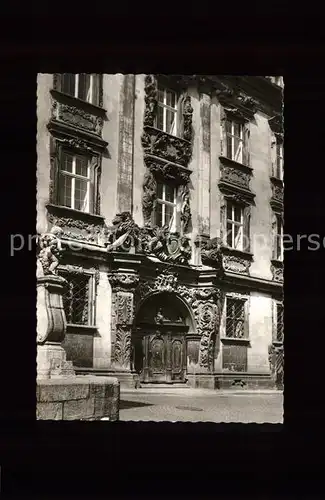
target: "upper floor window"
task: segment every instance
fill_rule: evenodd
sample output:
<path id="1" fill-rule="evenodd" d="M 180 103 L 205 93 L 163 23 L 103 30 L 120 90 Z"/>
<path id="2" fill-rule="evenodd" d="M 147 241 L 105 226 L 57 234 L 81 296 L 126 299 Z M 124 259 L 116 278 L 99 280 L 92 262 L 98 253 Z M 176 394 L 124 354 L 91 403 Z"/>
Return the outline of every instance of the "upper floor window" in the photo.
<path id="1" fill-rule="evenodd" d="M 283 318 L 284 314 L 284 308 L 282 303 L 276 303 L 276 338 L 275 340 L 279 342 L 283 342 L 284 334 L 284 322 Z"/>
<path id="2" fill-rule="evenodd" d="M 59 204 L 70 208 L 84 212 L 88 212 L 92 211 L 91 200 L 92 202 L 92 186 L 91 177 L 90 158 L 84 155 L 72 153 L 72 152 L 61 150 L 61 157 L 59 175 Z"/>
<path id="3" fill-rule="evenodd" d="M 70 74 L 61 74 L 61 91 L 72 96 L 92 104 L 98 105 L 98 100 L 99 74 Z"/>
<path id="4" fill-rule="evenodd" d="M 95 322 L 94 306 L 95 304 L 95 283 L 94 276 L 90 274 L 69 273 L 61 269 L 60 273 L 68 282 L 68 290 L 63 296 L 63 303 L 66 316 L 66 320 L 68 324 L 72 324 L 88 326 L 94 326 Z"/>
<path id="5" fill-rule="evenodd" d="M 246 300 L 240 299 L 235 299 L 227 296 L 226 301 L 226 337 L 237 338 L 244 338 L 245 336 L 246 325 L 245 324 L 245 306 Z"/>
<path id="6" fill-rule="evenodd" d="M 276 143 L 276 155 L 275 172 L 275 176 L 279 179 L 283 180 L 283 170 L 284 162 L 283 149 L 283 145 L 282 141 L 277 140 Z"/>
<path id="7" fill-rule="evenodd" d="M 239 119 L 235 119 L 229 116 L 225 116 L 221 123 L 221 154 L 226 157 L 232 160 L 245 165 L 249 165 L 249 123 L 242 121 Z"/>
<path id="8" fill-rule="evenodd" d="M 172 135 L 177 135 L 177 131 L 178 107 L 178 96 L 176 91 L 167 88 L 158 83 L 158 101 L 156 123 L 157 128 Z"/>
<path id="9" fill-rule="evenodd" d="M 274 259 L 277 260 L 282 261 L 283 259 L 283 224 L 281 215 L 277 214 L 276 214 L 275 218 L 275 222 L 274 249 Z"/>
<path id="10" fill-rule="evenodd" d="M 226 132 L 227 140 L 226 138 L 227 148 L 227 157 L 242 164 L 243 158 L 243 140 L 244 142 L 243 133 L 243 123 L 238 123 L 234 121 L 226 120 Z"/>
<path id="11" fill-rule="evenodd" d="M 243 250 L 244 243 L 243 241 L 244 233 L 243 235 L 244 217 L 243 208 L 241 205 L 227 201 L 227 246 L 239 250 Z"/>
<path id="12" fill-rule="evenodd" d="M 155 218 L 155 222 L 157 226 L 162 227 L 166 225 L 170 226 L 172 230 L 175 228 L 176 220 L 176 191 L 175 187 L 171 185 L 158 182 L 157 185 L 157 198 Z"/>

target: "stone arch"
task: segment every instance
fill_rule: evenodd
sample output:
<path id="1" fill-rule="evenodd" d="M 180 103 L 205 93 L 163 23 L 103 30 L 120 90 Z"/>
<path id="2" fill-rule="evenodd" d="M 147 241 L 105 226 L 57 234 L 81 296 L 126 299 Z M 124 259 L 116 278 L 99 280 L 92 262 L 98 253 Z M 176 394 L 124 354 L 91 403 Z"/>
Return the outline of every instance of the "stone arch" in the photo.
<path id="1" fill-rule="evenodd" d="M 136 306 L 135 310 L 134 319 L 134 326 L 136 326 L 140 314 L 142 309 L 150 305 L 151 301 L 157 300 L 161 295 L 161 297 L 168 296 L 172 299 L 176 299 L 180 309 L 184 314 L 186 324 L 189 328 L 189 333 L 197 333 L 197 324 L 194 313 L 191 307 L 188 303 L 178 292 L 174 291 L 170 292 L 157 290 L 151 292 L 144 297 L 140 299 Z"/>
<path id="2" fill-rule="evenodd" d="M 140 375 L 140 380 L 144 383 L 171 383 L 186 382 L 187 378 L 188 342 L 196 332 L 196 323 L 194 315 L 189 305 L 177 292 L 157 290 L 150 293 L 140 300 L 136 308 L 132 336 L 132 369 Z"/>

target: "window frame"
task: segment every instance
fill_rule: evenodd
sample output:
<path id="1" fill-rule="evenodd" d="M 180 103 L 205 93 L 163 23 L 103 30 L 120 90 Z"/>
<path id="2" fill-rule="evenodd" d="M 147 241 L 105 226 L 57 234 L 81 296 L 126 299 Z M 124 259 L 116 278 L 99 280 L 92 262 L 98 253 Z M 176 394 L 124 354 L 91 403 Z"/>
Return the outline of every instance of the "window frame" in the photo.
<path id="1" fill-rule="evenodd" d="M 283 344 L 284 338 L 284 307 L 283 302 L 279 301 L 275 301 L 275 316 L 274 335 L 274 341 Z M 282 332 L 281 339 L 279 339 L 278 334 L 279 325 L 278 316 L 279 308 L 282 308 L 282 321 L 280 322 L 280 326 L 282 326 Z"/>
<path id="2" fill-rule="evenodd" d="M 226 157 L 233 161 L 243 164 L 244 156 L 245 138 L 245 134 L 244 130 L 245 124 L 240 120 L 236 120 L 235 118 L 231 118 L 226 116 L 224 124 L 225 133 L 226 149 Z M 239 144 L 241 144 L 240 158 L 236 160 L 234 151 L 235 145 L 235 139 L 239 139 Z M 228 155 L 228 140 L 229 136 L 231 139 L 231 156 Z M 235 126 L 240 126 L 240 136 L 236 135 L 234 132 Z M 231 127 L 231 134 L 228 130 L 227 123 L 230 123 Z"/>
<path id="3" fill-rule="evenodd" d="M 284 154 L 283 141 L 276 138 L 275 145 L 275 161 L 274 176 L 278 179 L 282 181 L 283 181 L 284 161 Z M 278 153 L 278 147 L 280 150 L 280 156 Z"/>
<path id="4" fill-rule="evenodd" d="M 225 301 L 225 315 L 224 334 L 223 338 L 226 340 L 240 341 L 238 342 L 244 341 L 249 339 L 248 330 L 249 325 L 248 324 L 248 316 L 249 298 L 245 296 L 239 296 L 230 294 L 226 294 Z M 227 315 L 228 307 L 228 301 L 232 300 L 230 301 L 237 302 L 242 303 L 243 311 L 242 309 L 243 315 L 243 336 L 239 337 L 231 336 L 227 335 L 227 321 L 230 317 Z M 231 318 L 235 322 L 235 319 Z"/>
<path id="5" fill-rule="evenodd" d="M 226 200 L 226 231 L 224 244 L 229 248 L 235 250 L 244 251 L 244 206 L 239 203 L 235 202 L 231 200 Z M 236 226 L 241 228 L 240 247 L 235 247 L 235 237 L 236 239 L 234 228 Z M 236 221 L 234 215 L 236 207 L 240 209 L 240 214 L 241 218 L 240 222 Z M 231 230 L 232 242 L 231 247 L 228 243 L 228 224 L 231 224 Z M 228 219 L 228 210 L 229 204 L 231 207 L 232 219 Z"/>
<path id="6" fill-rule="evenodd" d="M 87 300 L 88 312 L 88 324 L 80 323 L 69 323 L 66 316 L 66 320 L 67 326 L 82 328 L 96 328 L 96 297 L 97 289 L 95 273 L 91 271 L 83 270 L 79 272 L 69 270 L 66 266 L 59 266 L 58 269 L 59 275 L 66 279 L 69 283 L 73 282 L 73 278 L 78 277 L 82 277 L 88 279 L 89 287 Z"/>
<path id="7" fill-rule="evenodd" d="M 171 232 L 174 232 L 176 229 L 177 204 L 177 188 L 170 183 L 164 182 L 159 180 L 157 183 L 156 208 L 155 206 L 154 217 L 155 225 L 159 227 L 164 227 L 166 225 L 165 214 L 165 209 L 166 205 L 173 207 L 173 220 L 171 226 Z M 174 202 L 171 202 L 165 199 L 166 197 L 166 189 L 167 185 L 173 189 L 174 197 Z M 157 209 L 158 205 L 162 205 L 162 225 L 160 226 L 157 223 Z M 158 184 L 162 185 L 162 192 L 163 198 L 158 198 Z"/>
<path id="8" fill-rule="evenodd" d="M 171 135 L 175 137 L 179 137 L 179 128 L 180 116 L 179 104 L 180 94 L 178 91 L 159 81 L 157 83 L 157 110 L 154 123 L 155 128 L 163 132 Z M 166 123 L 167 121 L 167 110 L 173 112 L 174 116 L 174 128 L 175 132 L 174 133 L 167 131 Z M 175 108 L 167 104 L 167 93 L 168 91 L 173 93 L 175 97 Z M 158 112 L 159 106 L 163 111 L 163 128 L 158 127 Z M 159 99 L 159 91 L 163 91 L 164 100 L 162 103 Z"/>
<path id="9" fill-rule="evenodd" d="M 96 106 L 100 106 L 100 99 L 99 95 L 100 91 L 100 74 L 95 74 L 89 73 L 90 76 L 90 96 L 89 100 L 83 98 L 79 96 L 79 78 L 81 74 L 75 74 L 73 73 L 71 74 L 74 78 L 74 94 L 70 93 L 63 90 L 63 85 L 64 75 L 70 75 L 68 74 L 60 74 L 60 91 L 63 93 L 81 101 Z M 96 98 L 94 101 L 94 95 L 95 94 Z"/>
<path id="10" fill-rule="evenodd" d="M 74 151 L 67 148 L 62 148 L 60 152 L 60 157 L 58 173 L 58 203 L 62 206 L 76 210 L 83 213 L 93 213 L 94 184 L 93 174 L 92 169 L 92 156 L 86 153 Z M 76 202 L 75 195 L 75 182 L 76 178 L 87 182 L 87 208 L 84 210 L 76 209 L 75 206 Z M 70 178 L 72 179 L 71 186 L 71 206 L 62 205 L 61 201 L 62 179 L 66 177 Z M 77 156 L 86 158 L 87 162 L 87 177 L 80 175 L 75 173 L 76 169 L 76 160 Z M 64 164 L 64 155 L 68 155 L 73 158 L 72 165 L 72 172 L 67 171 L 62 168 Z"/>
<path id="11" fill-rule="evenodd" d="M 274 240 L 273 244 L 274 254 L 274 260 L 281 262 L 283 262 L 284 255 L 283 238 L 283 224 L 282 215 L 278 213 L 274 213 L 275 221 Z M 280 250 L 279 252 L 277 251 L 280 246 Z M 279 240 L 280 241 L 280 245 L 278 244 Z"/>

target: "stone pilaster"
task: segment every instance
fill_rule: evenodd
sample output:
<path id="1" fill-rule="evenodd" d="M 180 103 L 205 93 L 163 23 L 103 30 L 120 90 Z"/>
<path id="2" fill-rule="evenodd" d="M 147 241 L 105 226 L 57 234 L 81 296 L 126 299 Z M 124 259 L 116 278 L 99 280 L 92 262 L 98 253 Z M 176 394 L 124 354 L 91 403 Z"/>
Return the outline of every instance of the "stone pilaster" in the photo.
<path id="1" fill-rule="evenodd" d="M 127 74 L 124 78 L 121 91 L 120 114 L 119 119 L 119 141 L 118 164 L 117 195 L 117 208 L 118 212 L 128 211 L 132 213 L 133 187 L 133 153 L 134 131 L 134 114 L 135 92 L 135 75 Z"/>
<path id="2" fill-rule="evenodd" d="M 131 373 L 131 339 L 134 316 L 134 294 L 140 278 L 131 270 L 117 270 L 109 274 L 109 279 L 112 289 L 112 322 L 111 326 L 112 338 L 112 368 L 117 372 Z"/>
<path id="3" fill-rule="evenodd" d="M 210 125 L 211 117 L 210 113 L 211 99 L 209 95 L 202 93 L 200 95 L 200 112 L 199 153 L 198 176 L 198 212 L 199 216 L 198 227 L 200 235 L 210 237 L 210 176 L 211 162 L 210 139 Z"/>

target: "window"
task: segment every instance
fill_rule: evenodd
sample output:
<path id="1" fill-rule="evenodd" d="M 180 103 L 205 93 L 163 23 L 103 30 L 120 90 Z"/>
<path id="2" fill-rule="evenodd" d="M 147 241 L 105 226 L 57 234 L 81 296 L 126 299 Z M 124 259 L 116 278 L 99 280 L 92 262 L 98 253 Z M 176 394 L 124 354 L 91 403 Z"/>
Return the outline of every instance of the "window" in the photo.
<path id="1" fill-rule="evenodd" d="M 276 307 L 276 333 L 275 337 L 276 336 L 275 340 L 279 342 L 283 342 L 284 334 L 284 326 L 283 317 L 284 311 L 283 304 L 277 302 Z"/>
<path id="2" fill-rule="evenodd" d="M 226 139 L 226 156 L 231 159 L 239 163 L 243 163 L 244 139 L 244 125 L 241 123 L 233 121 L 226 119 L 225 123 Z"/>
<path id="3" fill-rule="evenodd" d="M 172 135 L 177 135 L 177 114 L 178 98 L 177 93 L 173 90 L 164 87 L 159 84 L 158 87 L 158 103 L 157 110 L 156 127 L 159 129 Z"/>
<path id="4" fill-rule="evenodd" d="M 94 326 L 94 296 L 95 289 L 93 276 L 89 274 L 69 273 L 61 269 L 60 273 L 68 282 L 69 286 L 68 290 L 63 296 L 63 304 L 66 316 L 66 320 L 68 324 L 82 325 L 87 326 Z"/>
<path id="5" fill-rule="evenodd" d="M 157 201 L 155 218 L 155 222 L 157 226 L 162 227 L 168 224 L 172 229 L 176 222 L 176 189 L 171 185 L 158 182 L 157 185 Z"/>
<path id="6" fill-rule="evenodd" d="M 226 300 L 226 337 L 235 338 L 240 339 L 245 337 L 245 304 L 246 300 L 227 297 Z"/>
<path id="7" fill-rule="evenodd" d="M 239 250 L 243 250 L 243 226 L 244 222 L 243 211 L 243 207 L 236 203 L 227 202 L 227 246 Z"/>
<path id="8" fill-rule="evenodd" d="M 276 214 L 275 219 L 275 231 L 274 252 L 274 256 L 275 260 L 283 261 L 283 227 L 282 218 L 280 215 Z"/>
<path id="9" fill-rule="evenodd" d="M 93 104 L 98 105 L 98 98 L 99 74 L 89 74 L 61 74 L 61 91 L 72 96 Z"/>
<path id="10" fill-rule="evenodd" d="M 275 177 L 281 180 L 283 179 L 283 166 L 284 162 L 283 157 L 283 143 L 278 140 L 277 139 L 276 146 L 276 154 L 275 173 Z"/>
<path id="11" fill-rule="evenodd" d="M 78 154 L 71 153 L 67 151 L 61 151 L 61 158 L 59 176 L 59 204 L 77 210 L 84 212 L 90 212 L 90 207 L 91 183 L 90 161 L 89 157 Z"/>

